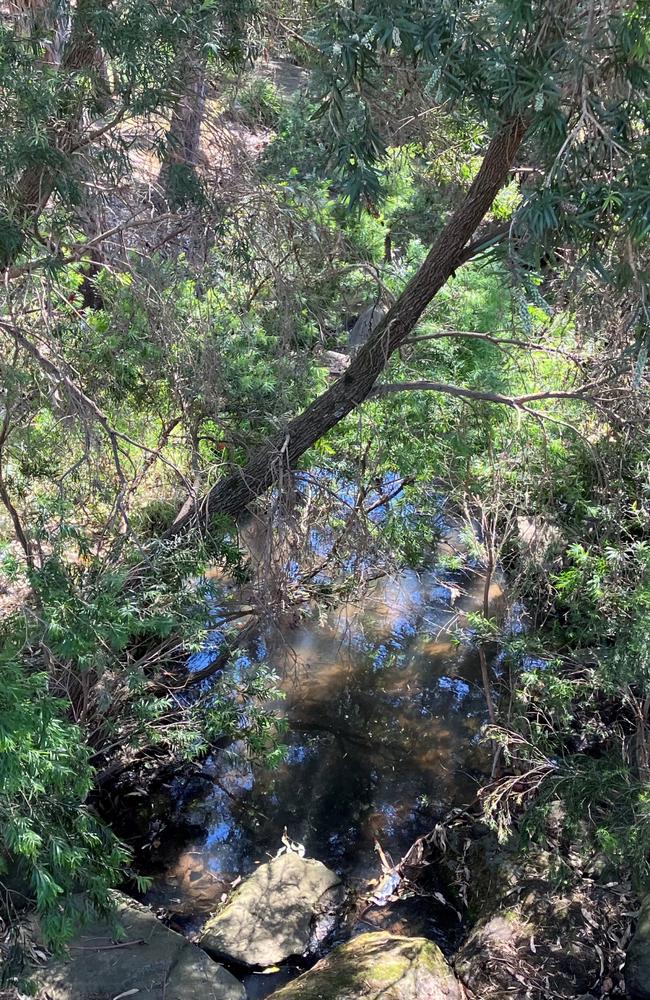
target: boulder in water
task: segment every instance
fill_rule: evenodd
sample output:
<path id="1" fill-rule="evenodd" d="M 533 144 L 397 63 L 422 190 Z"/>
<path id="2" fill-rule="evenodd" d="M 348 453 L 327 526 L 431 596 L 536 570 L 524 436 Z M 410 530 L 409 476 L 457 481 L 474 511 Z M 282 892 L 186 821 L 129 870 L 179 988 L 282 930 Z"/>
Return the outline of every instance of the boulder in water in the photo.
<path id="1" fill-rule="evenodd" d="M 314 922 L 326 911 L 335 899 L 340 882 L 339 877 L 317 860 L 307 860 L 290 851 L 261 865 L 236 891 L 220 912 L 207 921 L 198 944 L 212 955 L 250 967 L 266 967 L 275 965 L 293 956 L 302 955 L 308 947 Z"/>
<path id="2" fill-rule="evenodd" d="M 310 970 L 273 994 L 269 1000 L 461 1000 L 461 989 L 437 944 L 424 938 L 407 938 L 383 932 L 372 932 L 362 934 L 343 945 L 336 948 Z"/>

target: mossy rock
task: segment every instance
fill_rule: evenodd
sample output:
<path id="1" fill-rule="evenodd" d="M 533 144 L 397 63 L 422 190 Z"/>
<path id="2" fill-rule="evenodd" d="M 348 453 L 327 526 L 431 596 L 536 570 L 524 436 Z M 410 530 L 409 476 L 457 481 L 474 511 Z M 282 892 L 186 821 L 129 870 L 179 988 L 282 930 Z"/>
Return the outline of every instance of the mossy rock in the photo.
<path id="1" fill-rule="evenodd" d="M 460 987 L 438 946 L 424 938 L 407 938 L 380 932 L 363 934 L 336 948 L 309 971 L 273 994 L 270 1000 L 461 1000 Z"/>

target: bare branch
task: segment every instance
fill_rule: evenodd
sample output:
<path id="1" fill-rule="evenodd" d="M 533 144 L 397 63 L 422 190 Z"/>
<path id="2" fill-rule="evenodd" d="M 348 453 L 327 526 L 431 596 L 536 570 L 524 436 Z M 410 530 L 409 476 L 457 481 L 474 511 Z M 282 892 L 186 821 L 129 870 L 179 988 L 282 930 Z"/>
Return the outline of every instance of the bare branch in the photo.
<path id="1" fill-rule="evenodd" d="M 408 345 L 443 339 L 463 338 L 484 341 L 500 348 L 504 348 L 512 346 L 526 350 L 537 351 L 564 357 L 578 364 L 583 364 L 586 360 L 579 355 L 560 348 L 553 347 L 534 341 L 521 340 L 516 338 L 502 337 L 476 331 L 465 331 L 453 329 L 449 329 L 439 332 L 407 338 L 403 343 Z"/>
<path id="2" fill-rule="evenodd" d="M 517 396 L 507 396 L 487 391 L 475 390 L 436 381 L 419 380 L 394 383 L 387 383 L 376 387 L 371 393 L 372 397 L 382 396 L 403 391 L 433 391 L 461 398 L 501 404 L 518 409 L 525 409 L 527 403 L 550 399 L 577 399 L 595 405 L 595 401 L 587 395 L 588 390 L 594 387 L 595 383 L 590 383 L 577 390 L 551 390 Z"/>

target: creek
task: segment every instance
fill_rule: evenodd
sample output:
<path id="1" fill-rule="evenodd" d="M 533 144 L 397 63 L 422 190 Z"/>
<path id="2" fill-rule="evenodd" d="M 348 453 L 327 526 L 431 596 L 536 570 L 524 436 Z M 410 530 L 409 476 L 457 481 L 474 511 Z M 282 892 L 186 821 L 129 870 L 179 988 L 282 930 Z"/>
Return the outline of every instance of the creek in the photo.
<path id="1" fill-rule="evenodd" d="M 376 843 L 395 861 L 452 806 L 470 803 L 490 764 L 478 735 L 487 715 L 478 655 L 471 647 L 454 642 L 454 631 L 467 625 L 467 615 L 482 606 L 483 579 L 476 569 L 453 573 L 436 569 L 434 556 L 430 568 L 419 572 L 409 570 L 374 581 L 358 603 L 347 602 L 318 617 L 256 638 L 232 669 L 262 660 L 276 671 L 286 698 L 275 706 L 286 719 L 286 758 L 275 770 L 249 764 L 236 744 L 204 761 L 199 787 L 189 798 L 181 779 L 168 790 L 172 801 L 181 799 L 185 833 L 182 837 L 160 835 L 144 866 L 154 880 L 143 900 L 172 914 L 173 925 L 191 935 L 216 908 L 234 881 L 277 853 L 284 833 L 305 847 L 306 856 L 318 859 L 342 875 L 348 886 L 362 888 L 382 873 Z M 370 910 L 363 922 L 365 928 L 430 937 L 445 947 L 457 915 L 420 898 Z M 297 972 L 292 967 L 271 975 L 248 974 L 244 979 L 250 998 L 264 997 Z M 458 551 L 459 539 L 448 527 L 437 551 Z M 501 585 L 494 583 L 491 598 L 498 602 Z"/>

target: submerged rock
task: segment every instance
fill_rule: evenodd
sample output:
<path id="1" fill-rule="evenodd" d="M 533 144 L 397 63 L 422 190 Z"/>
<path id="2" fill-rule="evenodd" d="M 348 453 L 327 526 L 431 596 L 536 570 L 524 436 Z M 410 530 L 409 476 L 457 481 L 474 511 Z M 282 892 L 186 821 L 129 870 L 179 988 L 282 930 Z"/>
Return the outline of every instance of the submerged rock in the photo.
<path id="1" fill-rule="evenodd" d="M 117 906 L 117 922 L 125 936 L 116 940 L 115 929 L 103 920 L 86 926 L 70 944 L 69 957 L 53 960 L 34 975 L 39 997 L 45 1000 L 112 1000 L 119 996 L 134 996 L 142 1000 L 245 1000 L 245 989 L 228 971 L 208 957 L 204 952 L 159 922 L 150 909 L 120 895 Z"/>
<path id="2" fill-rule="evenodd" d="M 636 929 L 627 951 L 624 974 L 627 993 L 631 1000 L 650 1000 L 650 895 L 646 895 L 643 901 L 639 915 Z"/>
<path id="3" fill-rule="evenodd" d="M 206 923 L 198 943 L 212 955 L 252 967 L 269 967 L 294 956 L 302 955 L 308 947 L 314 922 L 323 914 L 336 896 L 335 890 L 340 884 L 339 877 L 319 861 L 303 859 L 290 851 L 260 866 L 236 891 L 221 911 Z"/>
<path id="4" fill-rule="evenodd" d="M 310 970 L 286 986 L 272 994 L 270 1000 L 461 1000 L 461 989 L 438 946 L 424 938 L 405 938 L 381 932 L 363 934 L 336 948 Z"/>

